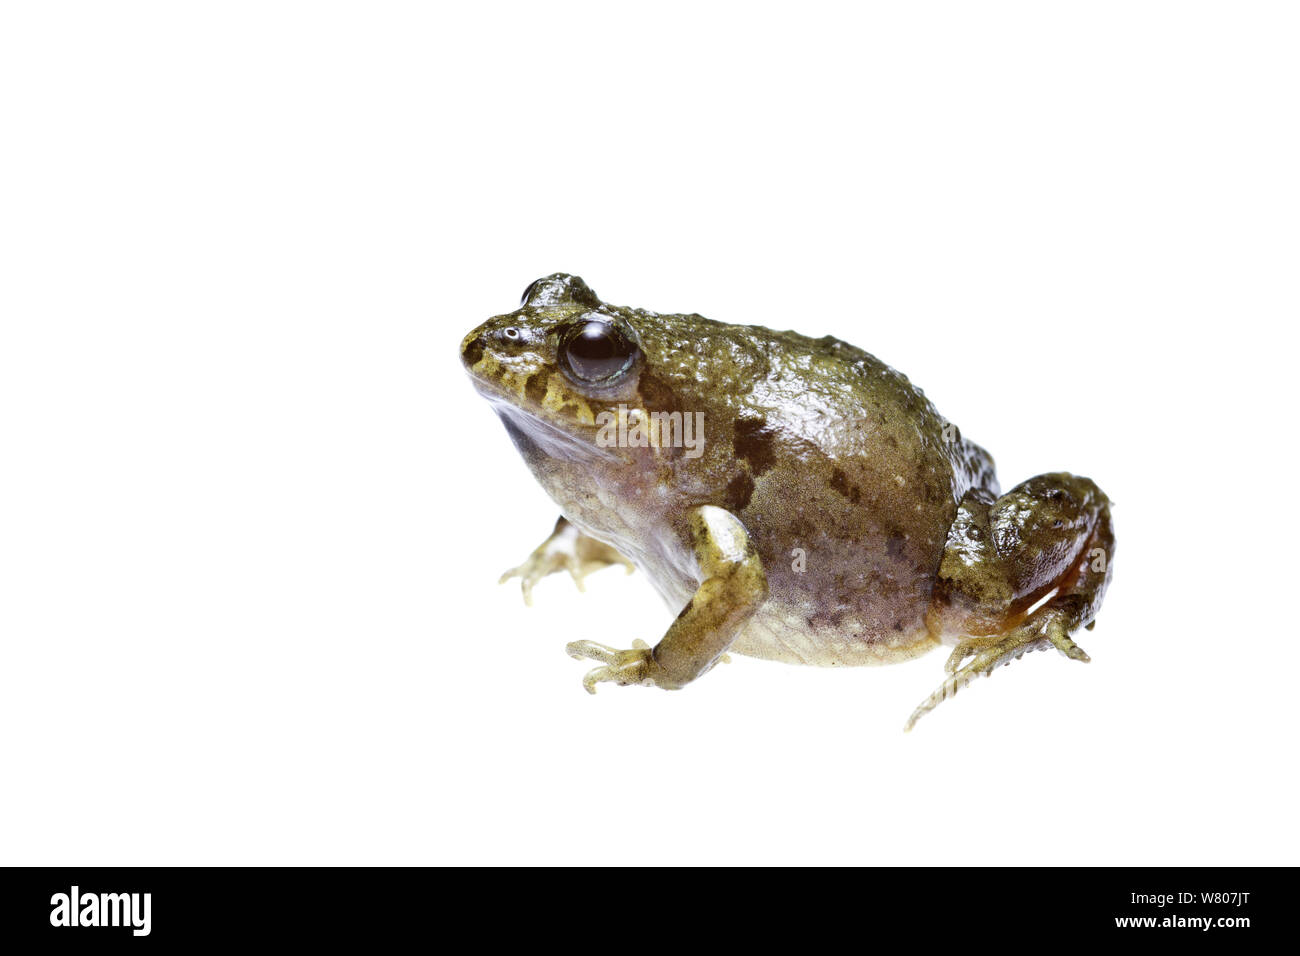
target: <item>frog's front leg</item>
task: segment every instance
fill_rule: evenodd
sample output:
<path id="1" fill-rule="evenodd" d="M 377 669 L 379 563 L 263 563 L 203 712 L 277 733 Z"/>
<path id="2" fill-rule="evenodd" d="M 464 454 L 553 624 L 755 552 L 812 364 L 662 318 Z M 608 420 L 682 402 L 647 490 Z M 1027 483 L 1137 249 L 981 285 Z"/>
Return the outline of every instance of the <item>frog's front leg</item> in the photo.
<path id="1" fill-rule="evenodd" d="M 998 499 L 983 491 L 972 491 L 961 501 L 940 567 L 928 622 L 932 633 L 955 638 L 955 647 L 945 667 L 950 676 L 914 711 L 905 728 L 976 678 L 1033 650 L 1054 647 L 1071 659 L 1087 663 L 1089 657 L 1070 637 L 1080 627 L 1091 629 L 1111 577 L 1114 540 L 1108 497 L 1089 479 L 1055 472 L 1030 479 Z"/>
<path id="2" fill-rule="evenodd" d="M 614 564 L 622 564 L 630 574 L 634 569 L 633 563 L 614 548 L 583 533 L 562 515 L 557 521 L 551 535 L 535 549 L 524 563 L 507 571 L 500 577 L 499 584 L 519 576 L 525 604 L 532 606 L 532 591 L 535 584 L 547 575 L 561 571 L 568 571 L 579 591 L 585 590 L 583 579 L 592 572 Z"/>
<path id="3" fill-rule="evenodd" d="M 622 685 L 637 684 L 678 690 L 712 668 L 768 595 L 767 581 L 761 561 L 740 521 L 728 511 L 714 506 L 699 506 L 689 513 L 689 528 L 699 584 L 693 596 L 654 649 L 638 641 L 631 650 L 621 651 L 588 641 L 571 642 L 566 649 L 573 658 L 599 660 L 603 666 L 593 669 L 584 678 L 584 687 L 593 694 L 598 682 L 609 681 Z"/>

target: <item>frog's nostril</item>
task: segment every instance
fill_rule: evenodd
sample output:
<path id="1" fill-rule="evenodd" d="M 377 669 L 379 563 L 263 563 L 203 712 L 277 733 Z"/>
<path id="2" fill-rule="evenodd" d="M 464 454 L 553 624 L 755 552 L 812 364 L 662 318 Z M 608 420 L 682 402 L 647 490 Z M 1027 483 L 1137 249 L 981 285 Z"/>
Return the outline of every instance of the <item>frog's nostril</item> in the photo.
<path id="1" fill-rule="evenodd" d="M 482 358 L 484 350 L 484 344 L 481 336 L 471 335 L 462 343 L 461 350 L 462 360 L 466 368 L 472 368 Z"/>

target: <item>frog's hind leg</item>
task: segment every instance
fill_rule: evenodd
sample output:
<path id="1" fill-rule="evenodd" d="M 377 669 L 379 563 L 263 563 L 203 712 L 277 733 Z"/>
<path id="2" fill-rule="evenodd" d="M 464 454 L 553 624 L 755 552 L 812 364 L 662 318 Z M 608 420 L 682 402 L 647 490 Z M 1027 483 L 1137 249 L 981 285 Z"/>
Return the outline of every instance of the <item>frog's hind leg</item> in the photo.
<path id="1" fill-rule="evenodd" d="M 498 583 L 503 583 L 514 577 L 520 577 L 523 599 L 531 607 L 533 586 L 549 574 L 567 570 L 579 591 L 585 590 L 583 579 L 592 572 L 614 564 L 621 564 L 629 574 L 635 569 L 633 563 L 613 547 L 583 533 L 561 515 L 550 536 L 536 548 L 524 563 L 505 572 Z"/>
<path id="2" fill-rule="evenodd" d="M 1078 620 L 1075 595 L 1071 595 L 1060 605 L 1050 602 L 1028 617 L 1024 624 L 990 642 L 979 638 L 970 638 L 959 643 L 945 665 L 948 676 L 940 686 L 916 708 L 904 728 L 910 731 L 917 720 L 980 676 L 990 676 L 995 668 L 1021 658 L 1027 651 L 1042 650 L 1055 647 L 1071 659 L 1087 663 L 1091 658 L 1070 638 L 1071 622 Z M 972 660 L 965 664 L 960 663 L 969 655 Z"/>
<path id="3" fill-rule="evenodd" d="M 1057 472 L 1031 479 L 996 500 L 986 491 L 972 491 L 961 501 L 939 572 L 929 622 L 933 633 L 961 635 L 944 668 L 949 676 L 911 715 L 905 729 L 975 679 L 1031 651 L 1054 647 L 1070 659 L 1086 662 L 1090 659 L 1070 636 L 1081 627 L 1091 628 L 1110 579 L 1114 540 L 1108 498 L 1090 479 Z"/>

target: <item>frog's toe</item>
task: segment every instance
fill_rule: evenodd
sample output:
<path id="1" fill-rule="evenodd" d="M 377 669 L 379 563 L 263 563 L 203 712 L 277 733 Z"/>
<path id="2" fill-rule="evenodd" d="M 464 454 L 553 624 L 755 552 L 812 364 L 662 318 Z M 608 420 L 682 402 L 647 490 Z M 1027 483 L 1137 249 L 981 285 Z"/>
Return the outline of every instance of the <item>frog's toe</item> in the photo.
<path id="1" fill-rule="evenodd" d="M 566 646 L 566 653 L 576 659 L 589 659 L 609 664 L 614 662 L 620 652 L 614 648 L 588 640 L 569 642 Z"/>
<path id="2" fill-rule="evenodd" d="M 1073 641 L 1065 627 L 1049 625 L 1047 635 L 1053 646 L 1068 658 L 1086 663 L 1090 662 L 1091 658 L 1086 652 Z M 1087 625 L 1088 630 L 1092 628 L 1095 621 Z"/>
<path id="3" fill-rule="evenodd" d="M 959 646 L 950 657 L 945 667 L 949 675 L 938 688 L 927 697 L 913 712 L 904 727 L 905 732 L 910 731 L 919 719 L 968 685 L 978 676 L 988 676 L 999 663 L 1007 663 L 1011 658 L 1009 653 L 1004 661 L 997 646 L 980 651 L 967 650 Z M 973 653 L 974 658 L 968 665 L 958 666 L 961 660 Z M 1023 655 L 1024 647 L 1015 656 Z"/>
<path id="4" fill-rule="evenodd" d="M 945 672 L 950 675 L 955 675 L 966 657 L 970 656 L 976 652 L 976 648 L 969 642 L 964 642 L 955 647 L 946 661 L 944 666 Z"/>
<path id="5" fill-rule="evenodd" d="M 515 577 L 520 578 L 522 596 L 526 606 L 532 606 L 533 602 L 532 596 L 534 584 L 543 577 L 545 573 L 537 573 L 533 568 L 535 559 L 531 558 L 523 564 L 507 570 L 500 576 L 498 584 L 503 584 Z"/>

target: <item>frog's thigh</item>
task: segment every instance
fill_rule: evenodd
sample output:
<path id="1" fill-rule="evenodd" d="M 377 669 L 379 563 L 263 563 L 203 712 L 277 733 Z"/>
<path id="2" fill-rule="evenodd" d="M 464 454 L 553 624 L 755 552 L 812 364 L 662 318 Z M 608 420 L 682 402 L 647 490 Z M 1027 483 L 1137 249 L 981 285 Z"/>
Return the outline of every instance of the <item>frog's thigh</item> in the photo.
<path id="1" fill-rule="evenodd" d="M 908 725 L 975 678 L 1031 650 L 1055 647 L 1074 660 L 1089 660 L 1069 636 L 1078 628 L 1092 625 L 1110 579 L 1114 540 L 1108 497 L 1090 479 L 1055 472 L 1030 479 L 996 500 L 986 492 L 972 491 L 961 501 L 940 568 L 930 620 L 931 629 L 957 645 L 946 667 L 951 676 L 917 709 Z M 964 667 L 960 664 L 968 655 L 974 659 Z"/>
<path id="2" fill-rule="evenodd" d="M 651 684 L 668 689 L 681 688 L 711 668 L 729 647 L 741 629 L 767 597 L 768 589 L 761 561 L 738 518 L 725 510 L 710 505 L 693 509 L 689 516 L 689 529 L 700 582 L 696 592 L 655 647 L 618 651 L 585 640 L 568 645 L 570 655 L 602 661 L 606 666 L 591 671 L 584 682 L 590 691 L 599 681 Z"/>

